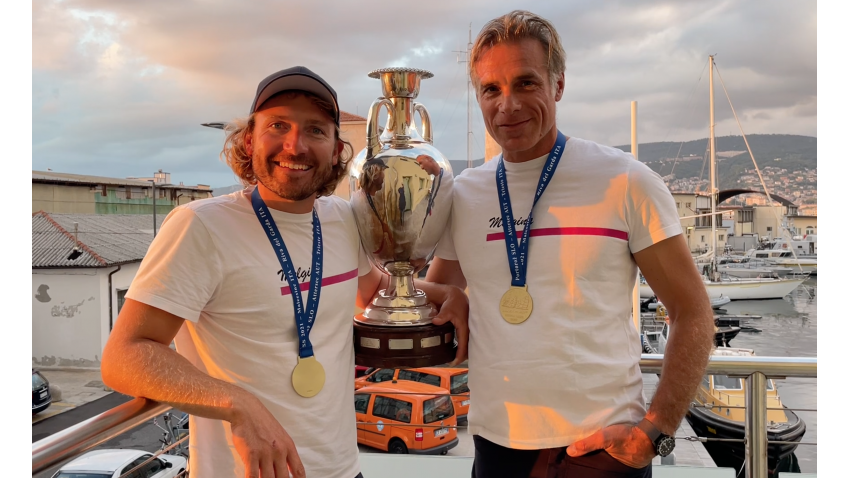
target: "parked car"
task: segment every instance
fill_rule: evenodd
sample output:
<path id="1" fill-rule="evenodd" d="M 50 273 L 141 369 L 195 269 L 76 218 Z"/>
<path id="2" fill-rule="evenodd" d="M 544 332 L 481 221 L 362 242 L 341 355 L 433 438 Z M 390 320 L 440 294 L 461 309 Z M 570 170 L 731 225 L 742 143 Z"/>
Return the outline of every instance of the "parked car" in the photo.
<path id="1" fill-rule="evenodd" d="M 375 368 L 373 367 L 369 367 L 357 365 L 355 365 L 355 378 L 356 378 L 370 374 L 371 372 L 375 370 Z"/>
<path id="2" fill-rule="evenodd" d="M 452 398 L 459 423 L 466 423 L 470 401 L 468 383 L 468 368 L 423 367 L 425 368 L 397 369 L 376 369 L 371 373 L 355 380 L 355 390 L 377 383 L 405 380 L 418 382 L 440 387 L 452 394 Z"/>
<path id="3" fill-rule="evenodd" d="M 66 464 L 54 474 L 52 478 L 118 478 L 152 458 L 152 454 L 141 450 L 123 449 L 101 449 L 88 452 Z M 163 454 L 155 458 L 132 473 L 125 478 L 183 478 L 188 476 L 186 458 L 180 456 Z"/>
<path id="4" fill-rule="evenodd" d="M 52 398 L 49 389 L 49 382 L 42 374 L 34 369 L 32 369 L 32 413 L 33 415 L 43 411 L 49 407 L 52 401 Z"/>
<path id="5" fill-rule="evenodd" d="M 407 381 L 401 381 L 394 383 L 384 383 L 361 388 L 355 394 L 355 409 L 357 421 L 357 439 L 359 444 L 398 454 L 417 454 L 444 455 L 458 444 L 456 425 L 457 421 L 452 401 L 446 390 L 432 385 Z"/>

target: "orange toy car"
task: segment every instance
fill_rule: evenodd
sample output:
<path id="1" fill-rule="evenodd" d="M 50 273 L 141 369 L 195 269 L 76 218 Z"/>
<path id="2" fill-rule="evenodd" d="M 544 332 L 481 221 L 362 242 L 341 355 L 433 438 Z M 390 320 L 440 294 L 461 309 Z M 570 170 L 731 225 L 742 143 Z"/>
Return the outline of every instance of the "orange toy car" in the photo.
<path id="1" fill-rule="evenodd" d="M 452 401 L 447 391 L 435 386 L 407 381 L 400 381 L 395 383 L 391 382 L 363 387 L 355 392 L 355 409 L 357 421 L 357 440 L 359 444 L 399 454 L 417 454 L 444 455 L 458 444 L 456 425 L 457 421 Z"/>
<path id="2" fill-rule="evenodd" d="M 440 387 L 452 394 L 452 399 L 456 413 L 458 422 L 466 423 L 469 406 L 468 368 L 456 368 L 426 367 L 424 368 L 396 369 L 376 369 L 370 373 L 355 379 L 355 391 L 363 387 L 379 383 L 404 380 L 418 382 Z"/>

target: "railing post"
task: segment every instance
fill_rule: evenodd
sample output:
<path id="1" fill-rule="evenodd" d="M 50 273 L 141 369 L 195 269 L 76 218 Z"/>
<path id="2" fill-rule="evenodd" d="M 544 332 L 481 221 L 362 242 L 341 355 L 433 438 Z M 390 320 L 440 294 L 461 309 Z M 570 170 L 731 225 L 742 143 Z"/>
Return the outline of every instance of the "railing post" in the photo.
<path id="1" fill-rule="evenodd" d="M 746 478 L 768 478 L 768 463 L 767 454 L 768 450 L 767 423 L 767 404 L 766 375 L 760 372 L 754 372 L 746 378 L 745 398 L 746 402 L 745 439 Z"/>

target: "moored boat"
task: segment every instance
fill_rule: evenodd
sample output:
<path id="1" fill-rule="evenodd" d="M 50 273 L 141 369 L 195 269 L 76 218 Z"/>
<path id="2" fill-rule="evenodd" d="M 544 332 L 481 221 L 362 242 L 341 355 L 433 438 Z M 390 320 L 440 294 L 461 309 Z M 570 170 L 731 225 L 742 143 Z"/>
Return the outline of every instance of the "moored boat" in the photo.
<path id="1" fill-rule="evenodd" d="M 686 419 L 698 436 L 708 438 L 730 439 L 742 441 L 708 441 L 703 444 L 718 466 L 727 466 L 741 469 L 745 455 L 744 442 L 746 417 L 744 379 L 725 375 L 708 375 L 703 378 L 694 401 L 686 414 Z M 805 422 L 794 413 L 783 405 L 773 380 L 767 379 L 767 401 L 768 469 L 775 470 L 781 461 L 788 458 L 796 449 L 806 430 Z M 713 355 L 738 356 L 751 356 L 755 355 L 752 349 L 719 347 L 714 350 Z"/>

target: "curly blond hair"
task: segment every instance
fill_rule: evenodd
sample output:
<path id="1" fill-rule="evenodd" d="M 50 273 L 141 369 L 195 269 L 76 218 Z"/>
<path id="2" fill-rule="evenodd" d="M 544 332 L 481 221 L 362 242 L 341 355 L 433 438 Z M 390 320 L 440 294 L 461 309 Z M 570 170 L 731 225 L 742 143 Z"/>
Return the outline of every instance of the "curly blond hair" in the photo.
<path id="1" fill-rule="evenodd" d="M 552 24 L 544 18 L 525 10 L 515 10 L 490 21 L 484 26 L 477 36 L 471 52 L 471 58 L 468 65 L 470 77 L 477 87 L 479 82 L 474 69 L 475 65 L 485 50 L 502 43 L 514 43 L 528 38 L 538 40 L 548 54 L 548 68 L 551 84 L 555 85 L 560 74 L 565 71 L 566 63 L 566 54 L 561 43 L 560 37 Z"/>
<path id="2" fill-rule="evenodd" d="M 255 124 L 255 112 L 246 118 L 238 118 L 227 124 L 224 129 L 227 134 L 220 157 L 233 171 L 244 186 L 257 184 L 257 178 L 253 170 L 252 157 L 248 153 L 246 145 L 246 138 L 253 133 Z M 354 155 L 353 147 L 351 143 L 341 138 L 339 125 L 335 123 L 335 140 L 340 141 L 345 145 L 340 153 L 337 164 L 332 169 L 334 173 L 324 185 L 316 193 L 317 197 L 332 195 L 340 182 L 346 175 L 350 162 Z M 305 96 L 332 118 L 334 117 L 334 108 L 332 104 L 308 92 L 299 91 L 289 91 L 279 94 L 289 96 Z"/>

